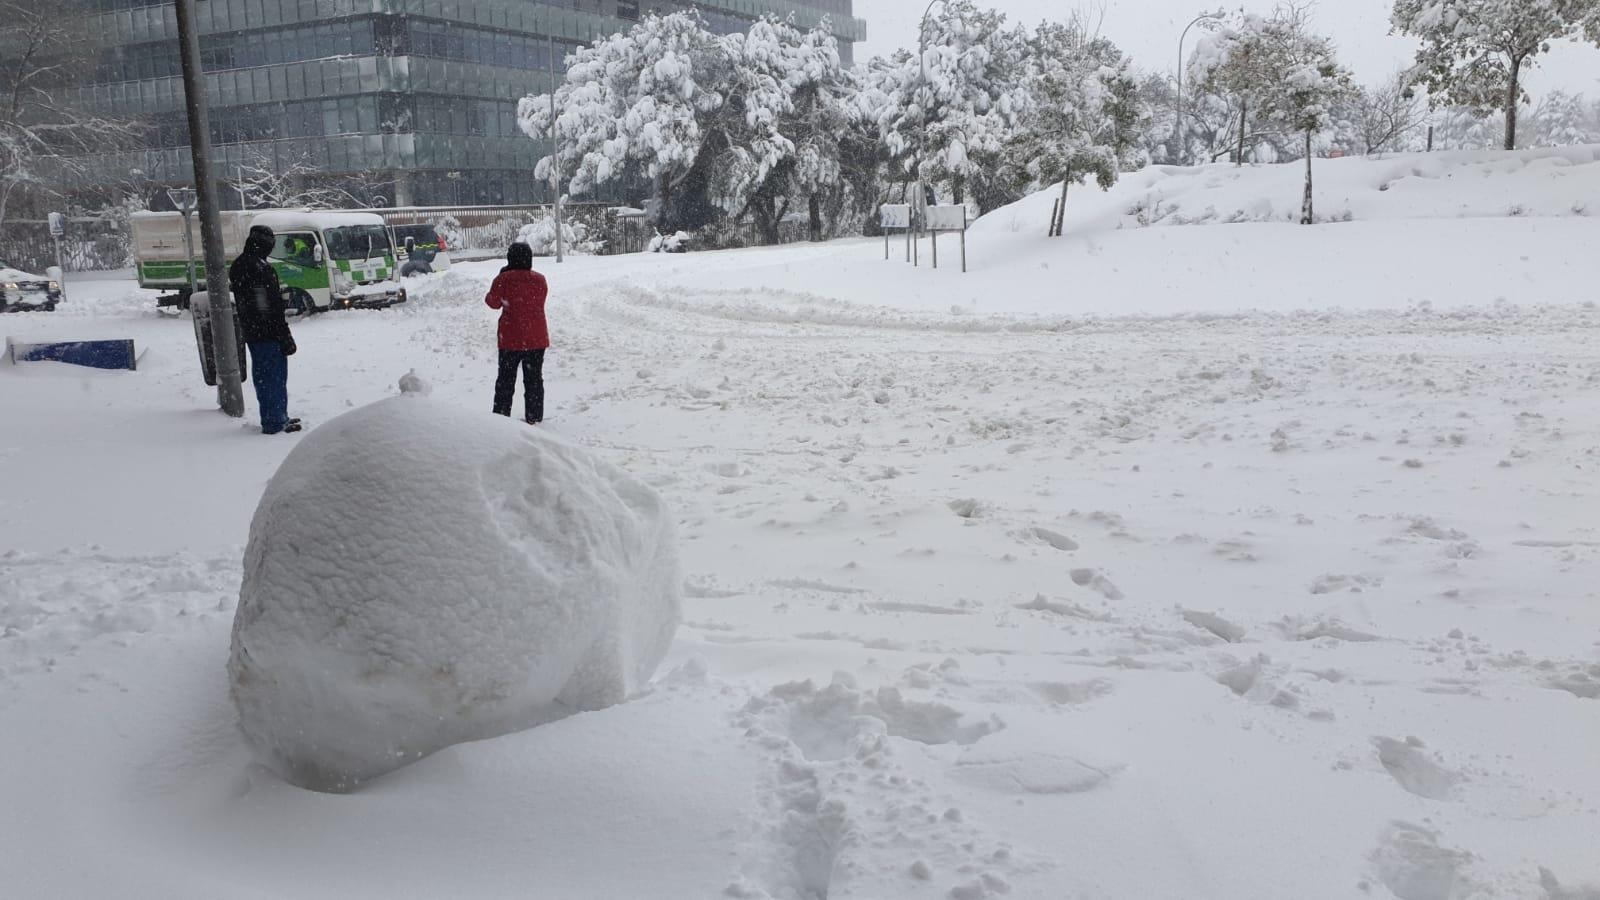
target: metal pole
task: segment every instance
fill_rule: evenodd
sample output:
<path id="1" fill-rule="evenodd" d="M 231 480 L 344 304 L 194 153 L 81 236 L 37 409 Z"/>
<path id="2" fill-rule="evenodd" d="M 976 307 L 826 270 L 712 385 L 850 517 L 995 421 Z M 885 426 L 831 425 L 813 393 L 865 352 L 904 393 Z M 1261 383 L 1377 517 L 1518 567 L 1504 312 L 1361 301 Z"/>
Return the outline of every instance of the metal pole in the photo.
<path id="1" fill-rule="evenodd" d="M 966 234 L 968 225 L 967 221 L 967 212 L 965 208 L 963 210 L 963 225 L 960 238 L 961 248 L 962 274 L 966 274 L 967 270 L 966 243 Z"/>
<path id="2" fill-rule="evenodd" d="M 186 257 L 186 268 L 187 280 L 191 296 L 198 291 L 197 272 L 194 260 L 194 247 L 191 216 L 193 208 L 186 205 L 181 211 L 183 219 Z"/>
<path id="3" fill-rule="evenodd" d="M 927 101 L 928 83 L 926 68 L 926 29 L 933 5 L 947 0 L 930 0 L 919 23 L 919 53 L 920 83 L 924 96 L 919 102 L 921 115 L 918 154 L 916 162 L 916 195 L 912 207 L 912 227 L 920 238 L 921 223 L 914 214 L 922 207 L 926 194 L 922 168 L 924 158 L 926 154 L 926 127 L 928 115 L 928 105 Z"/>
<path id="4" fill-rule="evenodd" d="M 938 266 L 937 235 L 938 233 L 937 229 L 930 229 L 930 233 L 932 244 L 932 268 L 936 270 Z"/>
<path id="5" fill-rule="evenodd" d="M 209 124 L 197 29 L 194 22 L 194 0 L 176 0 L 176 19 L 192 151 L 192 160 L 205 258 L 205 271 L 212 312 L 211 319 L 218 384 L 219 406 L 231 417 L 243 417 L 244 407 L 233 304 L 226 272 L 225 254 L 218 207 L 216 185 L 211 172 Z"/>
<path id="6" fill-rule="evenodd" d="M 555 43 L 554 36 L 550 33 L 549 38 L 551 67 L 550 98 L 550 108 L 552 151 L 552 179 L 554 195 L 554 209 L 556 241 L 556 259 L 558 263 L 564 262 L 564 241 L 562 231 L 562 195 L 561 172 L 557 142 L 556 117 L 556 81 Z"/>
<path id="7" fill-rule="evenodd" d="M 65 270 L 61 246 L 61 236 L 52 234 L 55 253 L 55 265 L 58 272 L 58 280 L 57 291 L 62 300 L 68 299 L 65 287 Z"/>
<path id="8" fill-rule="evenodd" d="M 1183 127 L 1184 81 L 1184 63 L 1185 59 L 1184 48 L 1188 32 L 1196 25 L 1204 21 L 1213 21 L 1219 19 L 1220 15 L 1216 13 L 1206 13 L 1196 18 L 1185 28 L 1180 38 L 1177 74 L 1177 121 L 1175 127 L 1175 149 L 1178 165 L 1186 165 L 1187 143 L 1184 137 Z"/>

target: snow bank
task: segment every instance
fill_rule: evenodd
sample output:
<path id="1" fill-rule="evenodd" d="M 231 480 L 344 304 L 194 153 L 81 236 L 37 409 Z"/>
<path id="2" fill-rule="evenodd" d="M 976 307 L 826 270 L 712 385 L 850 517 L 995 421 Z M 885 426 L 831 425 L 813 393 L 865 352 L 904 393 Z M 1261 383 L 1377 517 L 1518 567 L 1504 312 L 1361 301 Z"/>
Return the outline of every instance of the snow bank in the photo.
<path id="1" fill-rule="evenodd" d="M 288 456 L 265 492 L 252 523 L 228 672 L 242 728 L 263 761 L 296 785 L 342 792 L 454 743 L 490 737 L 620 702 L 648 680 L 668 648 L 677 624 L 680 603 L 674 526 L 657 494 L 622 471 L 525 425 L 432 401 L 408 375 L 408 393 L 346 414 L 312 433 Z"/>
<path id="2" fill-rule="evenodd" d="M 1582 218 L 1600 213 L 1600 145 L 1517 151 L 1463 151 L 1315 160 L 1314 169 L 1319 221 L 1325 223 L 1399 221 L 1426 219 Z M 1192 168 L 1155 166 L 1124 176 L 1110 192 L 1076 184 L 1069 192 L 1066 231 L 1069 236 L 1160 226 L 1231 225 L 1246 223 L 1297 224 L 1303 199 L 1304 163 L 1239 166 L 1223 163 Z M 1015 232 L 1042 233 L 1060 189 L 1058 184 L 974 221 L 970 238 L 981 248 L 986 237 L 1005 240 Z"/>

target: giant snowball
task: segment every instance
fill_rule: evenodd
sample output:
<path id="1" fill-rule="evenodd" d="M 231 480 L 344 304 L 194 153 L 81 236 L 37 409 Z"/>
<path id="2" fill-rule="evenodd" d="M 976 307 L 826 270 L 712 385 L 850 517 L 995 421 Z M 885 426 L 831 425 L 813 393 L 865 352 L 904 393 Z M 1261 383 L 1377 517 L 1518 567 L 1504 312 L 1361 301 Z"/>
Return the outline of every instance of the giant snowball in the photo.
<path id="1" fill-rule="evenodd" d="M 490 737 L 622 701 L 650 678 L 666 651 L 677 625 L 680 601 L 674 528 L 658 495 L 620 470 L 525 424 L 432 401 L 412 378 L 403 395 L 344 415 L 311 433 L 285 460 L 265 492 L 252 523 L 228 669 L 242 728 L 262 760 L 294 784 L 317 790 L 345 791 L 454 743 Z"/>

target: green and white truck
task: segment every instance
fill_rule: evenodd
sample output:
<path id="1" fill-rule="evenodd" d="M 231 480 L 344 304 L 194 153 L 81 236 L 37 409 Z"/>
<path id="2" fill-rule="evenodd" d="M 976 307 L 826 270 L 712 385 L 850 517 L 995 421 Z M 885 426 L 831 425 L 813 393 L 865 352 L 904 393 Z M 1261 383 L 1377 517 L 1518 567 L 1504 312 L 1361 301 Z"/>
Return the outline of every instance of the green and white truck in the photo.
<path id="1" fill-rule="evenodd" d="M 406 302 L 390 231 L 380 216 L 370 213 L 300 210 L 266 210 L 262 211 L 226 211 L 221 214 L 225 258 L 230 262 L 241 252 L 249 228 L 265 224 L 275 232 L 278 241 L 270 256 L 290 309 L 306 314 L 337 308 L 380 308 Z M 158 305 L 187 308 L 191 291 L 190 264 L 194 269 L 194 283 L 203 291 L 206 277 L 197 219 L 191 222 L 193 248 L 188 251 L 183 216 L 175 212 L 134 214 L 131 222 L 138 282 L 142 288 L 171 292 L 158 300 Z"/>

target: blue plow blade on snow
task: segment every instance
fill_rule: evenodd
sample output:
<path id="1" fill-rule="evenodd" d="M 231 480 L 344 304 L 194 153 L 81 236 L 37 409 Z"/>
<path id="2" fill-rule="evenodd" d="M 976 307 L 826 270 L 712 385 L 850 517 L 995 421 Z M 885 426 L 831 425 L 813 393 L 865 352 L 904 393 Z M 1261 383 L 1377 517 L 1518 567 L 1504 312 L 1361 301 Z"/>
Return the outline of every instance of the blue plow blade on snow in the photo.
<path id="1" fill-rule="evenodd" d="M 119 370 L 137 370 L 137 358 L 133 340 L 82 341 L 51 343 L 20 343 L 7 339 L 5 352 L 12 363 L 52 361 L 93 368 Z"/>

